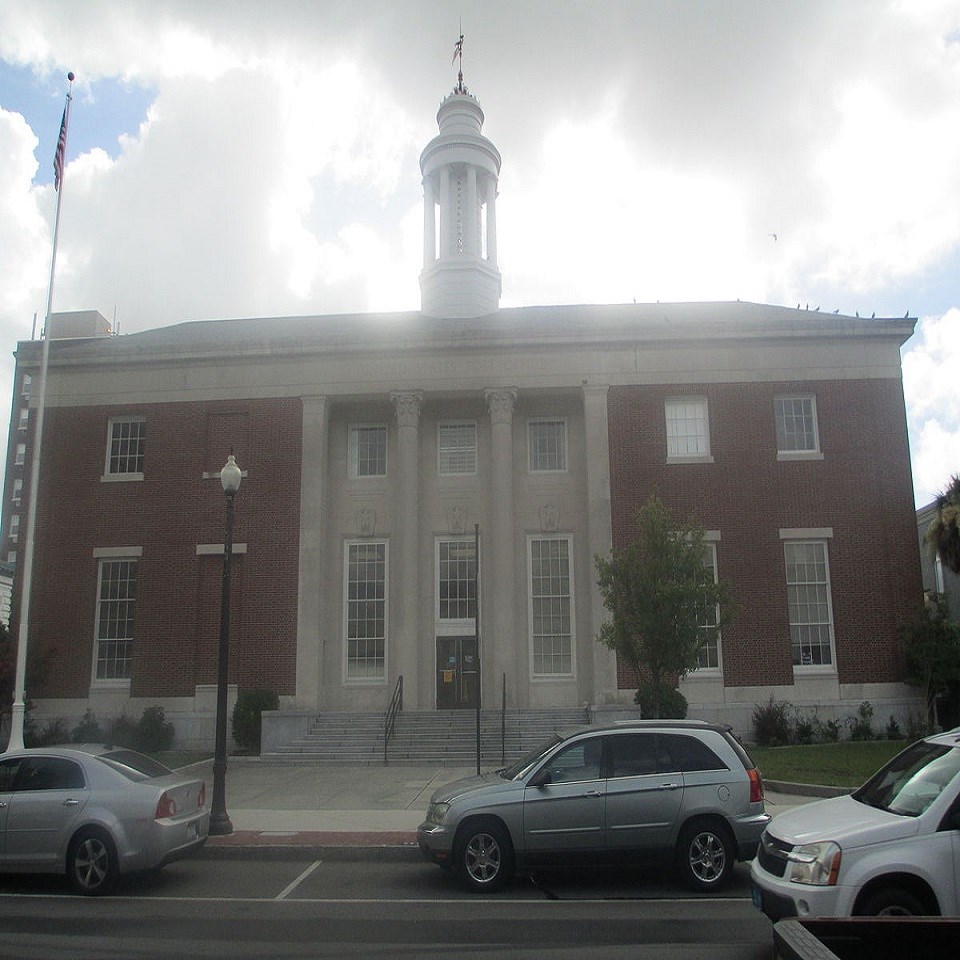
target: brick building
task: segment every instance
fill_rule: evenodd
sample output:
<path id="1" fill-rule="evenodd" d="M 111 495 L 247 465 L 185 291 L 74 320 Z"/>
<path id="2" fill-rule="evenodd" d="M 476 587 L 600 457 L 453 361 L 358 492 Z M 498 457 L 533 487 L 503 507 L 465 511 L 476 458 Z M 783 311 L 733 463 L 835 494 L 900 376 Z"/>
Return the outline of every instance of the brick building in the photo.
<path id="1" fill-rule="evenodd" d="M 499 309 L 495 203 L 501 156 L 481 132 L 483 116 L 476 98 L 460 87 L 439 106 L 439 135 L 425 148 L 423 309 L 413 313 L 198 321 L 121 337 L 109 336 L 99 314 L 52 317 L 29 638 L 32 651 L 50 654 L 44 688 L 28 691 L 38 715 L 78 718 L 88 706 L 104 716 L 161 702 L 186 743 L 207 732 L 214 699 L 224 504 L 216 474 L 231 449 L 246 474 L 236 501 L 230 679 L 238 688 L 271 687 L 292 712 L 384 710 L 401 675 L 406 709 L 441 710 L 471 703 L 475 662 L 472 582 L 479 528 L 484 706 L 533 707 L 630 704 L 634 680 L 594 638 L 605 614 L 595 583 L 592 557 L 630 539 L 633 512 L 655 491 L 676 514 L 694 514 L 706 531 L 717 575 L 731 584 L 737 617 L 683 685 L 693 715 L 725 719 L 746 732 L 754 704 L 774 696 L 843 716 L 869 698 L 880 716 L 912 710 L 916 695 L 902 684 L 895 625 L 922 596 L 898 351 L 914 328 L 910 319 L 866 320 L 750 303 L 640 304 Z M 5 556 L 22 567 L 18 519 L 24 515 L 40 342 L 19 344 L 4 499 Z"/>

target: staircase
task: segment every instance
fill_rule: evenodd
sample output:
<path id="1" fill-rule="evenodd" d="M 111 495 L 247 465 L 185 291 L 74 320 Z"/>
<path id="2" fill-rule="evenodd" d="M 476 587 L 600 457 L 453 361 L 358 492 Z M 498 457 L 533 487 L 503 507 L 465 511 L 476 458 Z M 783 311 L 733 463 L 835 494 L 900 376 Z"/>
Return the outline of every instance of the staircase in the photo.
<path id="1" fill-rule="evenodd" d="M 382 764 L 384 759 L 384 713 L 324 713 L 317 716 L 310 730 L 305 736 L 260 757 L 263 761 L 353 764 Z M 394 733 L 386 755 L 389 763 L 468 765 L 476 760 L 476 712 L 472 710 L 401 712 L 397 714 Z M 502 738 L 502 716 L 499 710 L 481 711 L 481 764 L 486 767 L 501 767 L 501 739 L 505 745 L 503 753 L 508 764 L 536 746 L 554 732 L 588 723 L 587 710 L 575 708 L 554 709 L 510 709 L 505 714 L 505 734 Z"/>

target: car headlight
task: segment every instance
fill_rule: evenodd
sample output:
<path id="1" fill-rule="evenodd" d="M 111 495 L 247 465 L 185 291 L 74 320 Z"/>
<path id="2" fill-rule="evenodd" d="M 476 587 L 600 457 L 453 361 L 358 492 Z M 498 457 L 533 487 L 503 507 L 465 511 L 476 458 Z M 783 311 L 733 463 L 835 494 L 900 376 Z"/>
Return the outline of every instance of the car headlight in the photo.
<path id="1" fill-rule="evenodd" d="M 796 846 L 787 856 L 788 861 L 785 875 L 786 879 L 797 883 L 820 886 L 831 886 L 836 885 L 841 862 L 842 852 L 838 844 L 832 841 L 824 841 Z"/>
<path id="2" fill-rule="evenodd" d="M 427 820 L 432 823 L 441 824 L 444 820 L 450 806 L 448 802 L 430 803 L 427 814 Z"/>

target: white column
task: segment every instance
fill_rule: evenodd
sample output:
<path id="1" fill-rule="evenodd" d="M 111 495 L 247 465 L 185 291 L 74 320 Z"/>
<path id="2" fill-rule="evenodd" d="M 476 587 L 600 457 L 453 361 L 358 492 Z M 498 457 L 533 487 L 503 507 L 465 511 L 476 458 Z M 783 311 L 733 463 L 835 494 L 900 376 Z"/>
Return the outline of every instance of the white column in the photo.
<path id="1" fill-rule="evenodd" d="M 475 257 L 480 255 L 480 238 L 478 234 L 478 214 L 477 169 L 473 166 L 468 166 L 466 180 L 466 195 L 464 199 L 464 208 L 463 212 L 465 248 L 464 252 L 466 256 Z"/>
<path id="2" fill-rule="evenodd" d="M 497 182 L 495 178 L 491 177 L 487 180 L 486 189 L 486 216 L 487 246 L 487 261 L 495 268 L 497 264 L 496 217 L 496 206 Z"/>
<path id="3" fill-rule="evenodd" d="M 435 261 L 436 257 L 435 212 L 435 202 L 433 179 L 427 176 L 423 181 L 424 199 L 424 240 L 423 263 L 424 268 L 431 266 Z"/>
<path id="4" fill-rule="evenodd" d="M 329 405 L 325 396 L 303 397 L 301 471 L 296 679 L 296 704 L 303 709 L 317 709 L 321 705 L 323 641 L 338 643 L 337 635 L 322 630 L 324 601 L 323 586 L 329 579 L 323 560 L 328 555 L 324 545 L 327 491 L 326 472 L 329 417 Z M 337 602 L 335 593 L 327 602 L 327 607 Z"/>
<path id="5" fill-rule="evenodd" d="M 618 696 L 617 685 L 616 657 L 613 651 L 595 640 L 601 624 L 608 618 L 596 580 L 592 558 L 596 555 L 609 556 L 612 543 L 607 396 L 609 387 L 605 385 L 583 385 L 584 423 L 586 442 L 586 473 L 588 510 L 587 523 L 587 551 L 590 558 L 590 625 L 588 641 L 592 643 L 593 656 L 592 701 L 598 705 L 616 701 Z"/>
<path id="6" fill-rule="evenodd" d="M 451 232 L 455 225 L 451 207 L 450 171 L 448 166 L 444 166 L 440 172 L 439 222 L 440 230 L 439 260 L 446 260 L 451 254 L 452 236 Z"/>
<path id="7" fill-rule="evenodd" d="M 407 709 L 416 709 L 420 706 L 418 685 L 420 660 L 419 653 L 420 643 L 418 617 L 419 579 L 419 421 L 422 399 L 421 393 L 396 393 L 391 395 L 398 424 L 397 447 L 396 511 L 395 515 L 396 551 L 391 549 L 390 574 L 390 603 L 395 630 L 391 642 L 393 653 L 390 657 L 391 669 L 390 684 L 394 684 L 396 673 L 404 677 L 404 704 Z"/>
<path id="8" fill-rule="evenodd" d="M 514 537 L 513 416 L 516 394 L 514 389 L 485 390 L 491 421 L 491 437 L 490 536 L 481 541 L 482 578 L 481 585 L 482 601 L 481 639 L 483 658 L 483 689 L 485 706 L 491 708 L 499 705 L 503 679 L 506 674 L 508 706 L 521 706 L 520 698 L 527 695 L 527 667 L 525 631 L 516 629 L 516 605 Z"/>

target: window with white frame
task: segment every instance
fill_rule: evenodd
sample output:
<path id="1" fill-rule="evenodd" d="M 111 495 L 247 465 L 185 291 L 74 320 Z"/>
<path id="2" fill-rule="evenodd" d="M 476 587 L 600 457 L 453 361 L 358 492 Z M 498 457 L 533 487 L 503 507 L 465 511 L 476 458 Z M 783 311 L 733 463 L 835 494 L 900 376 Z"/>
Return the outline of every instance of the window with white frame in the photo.
<path id="1" fill-rule="evenodd" d="M 7 557 L 7 561 L 10 565 L 15 566 L 16 562 L 17 554 L 15 550 L 10 550 L 12 551 L 8 551 Z"/>
<path id="2" fill-rule="evenodd" d="M 26 445 L 22 443 L 18 443 L 16 446 L 14 465 L 21 466 L 25 464 L 25 457 Z"/>
<path id="3" fill-rule="evenodd" d="M 15 478 L 13 482 L 12 495 L 11 499 L 14 504 L 20 503 L 22 495 L 23 481 L 21 478 Z"/>
<path id="4" fill-rule="evenodd" d="M 18 429 L 21 431 L 26 431 L 29 423 L 29 407 L 22 407 L 19 412 L 19 418 Z"/>
<path id="5" fill-rule="evenodd" d="M 782 396 L 774 398 L 776 437 L 778 454 L 815 453 L 819 451 L 819 442 L 815 396 Z"/>
<path id="6" fill-rule="evenodd" d="M 531 472 L 558 472 L 567 470 L 567 438 L 566 421 L 562 419 L 538 419 L 528 421 L 529 468 Z"/>
<path id="7" fill-rule="evenodd" d="M 137 560 L 133 558 L 110 558 L 99 560 L 97 611 L 95 634 L 96 638 L 96 680 L 122 680 L 131 678 L 137 586 Z"/>
<path id="8" fill-rule="evenodd" d="M 24 374 L 21 389 L 21 397 L 29 397 L 31 391 L 32 377 L 28 374 Z"/>
<path id="9" fill-rule="evenodd" d="M 704 619 L 700 624 L 703 638 L 698 651 L 698 670 L 720 670 L 720 631 L 716 629 L 719 622 L 719 605 L 707 606 Z M 713 583 L 717 583 L 717 559 L 716 544 L 708 541 L 704 546 L 704 566 L 712 572 Z"/>
<path id="10" fill-rule="evenodd" d="M 384 477 L 387 473 L 387 426 L 383 424 L 361 424 L 350 426 L 349 431 L 348 449 L 349 477 L 354 478 Z"/>
<path id="11" fill-rule="evenodd" d="M 11 540 L 15 542 L 18 538 L 20 525 L 20 518 L 19 514 L 12 514 L 10 518 L 9 536 Z"/>
<path id="12" fill-rule="evenodd" d="M 445 621 L 473 620 L 476 608 L 476 553 L 474 539 L 438 539 L 437 546 L 437 619 Z"/>
<path id="13" fill-rule="evenodd" d="M 345 571 L 346 679 L 351 680 L 382 681 L 386 678 L 387 607 L 387 543 L 382 541 L 347 542 Z"/>
<path id="14" fill-rule="evenodd" d="M 146 420 L 142 418 L 111 418 L 109 425 L 109 435 L 105 466 L 105 475 L 111 477 L 143 477 L 146 434 Z"/>
<path id="15" fill-rule="evenodd" d="M 440 476 L 468 475 L 477 473 L 477 433 L 476 424 L 471 422 L 453 422 L 438 424 L 438 468 Z"/>
<path id="16" fill-rule="evenodd" d="M 665 400 L 664 406 L 667 440 L 667 457 L 706 457 L 710 455 L 710 444 L 708 414 L 708 406 L 706 398 L 676 398 Z"/>
<path id="17" fill-rule="evenodd" d="M 533 676 L 538 677 L 573 676 L 574 631 L 571 555 L 571 541 L 568 536 L 529 539 L 529 592 L 530 630 Z"/>
<path id="18" fill-rule="evenodd" d="M 832 640 L 833 630 L 828 559 L 826 542 L 821 540 L 790 540 L 784 542 L 789 618 L 791 637 L 792 660 L 795 667 L 824 666 L 833 664 Z"/>

